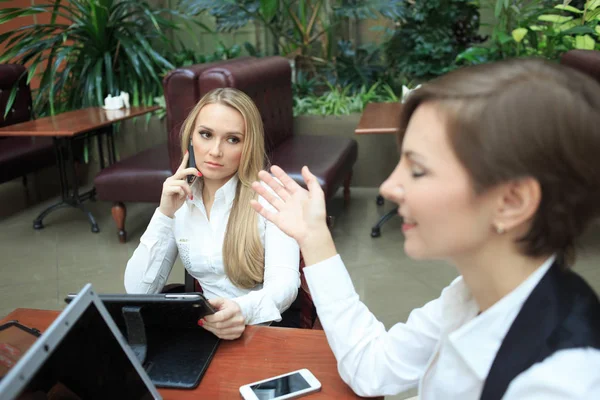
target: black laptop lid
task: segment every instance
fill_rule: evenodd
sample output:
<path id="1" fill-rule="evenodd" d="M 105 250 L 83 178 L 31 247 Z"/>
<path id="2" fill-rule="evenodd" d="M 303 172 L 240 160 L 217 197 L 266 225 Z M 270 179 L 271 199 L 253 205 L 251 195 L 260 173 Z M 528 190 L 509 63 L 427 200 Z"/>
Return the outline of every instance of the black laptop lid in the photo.
<path id="1" fill-rule="evenodd" d="M 0 382 L 0 398 L 5 399 L 107 399 L 118 398 L 151 400 L 160 396 L 112 321 L 103 307 L 88 285 L 28 351 Z"/>

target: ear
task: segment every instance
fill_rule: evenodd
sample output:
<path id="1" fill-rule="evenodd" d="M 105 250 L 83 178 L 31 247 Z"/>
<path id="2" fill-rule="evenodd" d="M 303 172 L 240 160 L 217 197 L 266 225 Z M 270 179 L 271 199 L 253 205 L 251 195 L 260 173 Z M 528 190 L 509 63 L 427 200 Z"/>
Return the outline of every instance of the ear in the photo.
<path id="1" fill-rule="evenodd" d="M 507 231 L 519 228 L 532 219 L 538 209 L 541 199 L 541 187 L 538 181 L 532 177 L 529 177 L 509 182 L 502 185 L 498 202 L 498 206 L 494 220 L 495 228 Z"/>

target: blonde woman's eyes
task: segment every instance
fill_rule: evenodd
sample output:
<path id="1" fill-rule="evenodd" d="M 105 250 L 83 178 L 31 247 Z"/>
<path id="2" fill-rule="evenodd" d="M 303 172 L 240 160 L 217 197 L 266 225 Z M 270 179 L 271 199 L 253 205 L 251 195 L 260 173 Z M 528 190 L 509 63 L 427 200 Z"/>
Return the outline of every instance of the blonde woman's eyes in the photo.
<path id="1" fill-rule="evenodd" d="M 237 144 L 241 142 L 241 141 L 238 137 L 234 136 L 233 136 L 229 138 L 228 137 L 228 142 L 231 144 Z"/>
<path id="2" fill-rule="evenodd" d="M 208 139 L 213 136 L 212 135 L 210 132 L 202 130 L 202 131 L 199 132 L 200 136 L 206 139 Z"/>

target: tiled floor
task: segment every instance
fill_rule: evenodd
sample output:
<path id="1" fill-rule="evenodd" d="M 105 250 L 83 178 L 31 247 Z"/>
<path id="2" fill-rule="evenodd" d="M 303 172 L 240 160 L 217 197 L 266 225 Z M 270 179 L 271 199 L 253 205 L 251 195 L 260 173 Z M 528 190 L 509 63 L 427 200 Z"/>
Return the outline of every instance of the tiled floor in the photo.
<path id="1" fill-rule="evenodd" d="M 128 242 L 123 245 L 118 242 L 110 212 L 110 204 L 103 202 L 87 203 L 99 222 L 101 232 L 92 234 L 88 223 L 81 211 L 69 209 L 57 211 L 45 219 L 46 228 L 40 231 L 32 230 L 32 222 L 39 212 L 57 199 L 51 193 L 57 193 L 56 187 L 42 176 L 38 181 L 42 193 L 39 201 L 27 199 L 20 180 L 0 185 L 0 253 L 2 257 L 0 272 L 0 317 L 18 307 L 60 309 L 64 307 L 63 299 L 67 293 L 79 291 L 86 282 L 91 282 L 98 292 L 122 292 L 125 265 L 135 248 L 155 208 L 152 204 L 129 204 L 127 211 Z M 352 203 L 345 209 L 341 198 L 333 199 L 329 211 L 337 217 L 333 231 L 337 247 L 344 260 L 362 299 L 389 329 L 396 322 L 405 321 L 411 310 L 439 296 L 440 291 L 457 275 L 453 268 L 441 262 L 415 262 L 406 257 L 402 250 L 402 238 L 398 219 L 393 219 L 384 227 L 382 237 L 373 240 L 369 234 L 372 223 L 389 208 L 389 204 L 378 208 L 375 202 L 376 190 L 356 188 L 352 190 Z M 600 226 L 596 225 L 585 239 L 585 245 L 576 269 L 600 292 Z M 178 261 L 168 282 L 183 282 L 183 267 Z M 406 396 L 393 397 L 399 399 Z"/>

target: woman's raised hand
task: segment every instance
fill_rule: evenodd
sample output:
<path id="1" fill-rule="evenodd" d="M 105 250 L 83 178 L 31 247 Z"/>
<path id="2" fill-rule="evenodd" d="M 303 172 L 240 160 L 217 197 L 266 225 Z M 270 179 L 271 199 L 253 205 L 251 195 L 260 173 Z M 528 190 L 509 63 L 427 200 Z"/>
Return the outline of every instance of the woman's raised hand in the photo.
<path id="1" fill-rule="evenodd" d="M 189 158 L 189 154 L 187 151 L 180 165 L 174 175 L 166 179 L 163 186 L 159 208 L 160 212 L 168 217 L 173 218 L 175 213 L 183 204 L 187 196 L 193 199 L 191 190 L 186 178 L 190 175 L 201 176 L 201 173 L 195 168 L 186 168 Z"/>
<path id="2" fill-rule="evenodd" d="M 324 194 L 317 179 L 305 165 L 302 170 L 302 176 L 309 190 L 305 190 L 277 166 L 272 166 L 271 171 L 277 180 L 264 170 L 259 173 L 259 179 L 267 184 L 277 195 L 275 195 L 257 181 L 252 184 L 252 188 L 278 211 L 272 212 L 266 209 L 256 200 L 251 200 L 251 205 L 255 211 L 271 222 L 289 236 L 297 241 L 303 253 L 307 266 L 333 255 L 337 254 L 326 223 L 326 211 Z"/>

